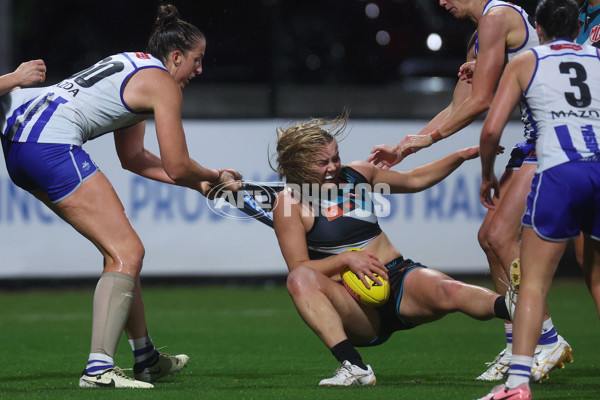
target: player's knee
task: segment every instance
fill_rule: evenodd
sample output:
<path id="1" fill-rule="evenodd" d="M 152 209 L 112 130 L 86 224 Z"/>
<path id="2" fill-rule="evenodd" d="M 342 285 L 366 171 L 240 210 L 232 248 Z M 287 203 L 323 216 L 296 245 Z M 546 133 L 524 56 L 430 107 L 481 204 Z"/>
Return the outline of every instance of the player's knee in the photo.
<path id="1" fill-rule="evenodd" d="M 507 249 L 514 237 L 511 233 L 508 227 L 500 223 L 492 224 L 488 229 L 486 234 L 488 243 L 492 251 L 496 252 L 496 253 L 505 251 Z"/>
<path id="2" fill-rule="evenodd" d="M 489 241 L 487 231 L 488 233 L 487 226 L 485 229 L 483 226 L 479 228 L 478 235 L 478 241 L 483 251 L 487 253 L 487 252 L 491 251 L 491 246 Z"/>
<path id="3" fill-rule="evenodd" d="M 133 249 L 133 250 L 131 254 L 131 265 L 136 269 L 138 274 L 141 271 L 145 254 L 145 248 L 141 242 Z"/>
<path id="4" fill-rule="evenodd" d="M 438 297 L 439 302 L 438 306 L 443 310 L 448 311 L 453 311 L 457 309 L 457 303 L 458 293 L 461 291 L 463 284 L 462 282 L 450 279 L 446 279 L 439 281 L 437 286 L 438 290 Z"/>
<path id="5" fill-rule="evenodd" d="M 302 266 L 298 266 L 291 271 L 288 275 L 286 283 L 288 292 L 292 295 L 297 296 L 301 295 L 307 291 L 307 290 L 316 286 L 314 277 L 315 271 L 308 267 Z"/>
<path id="6" fill-rule="evenodd" d="M 116 265 L 114 266 L 122 272 L 132 276 L 138 276 L 141 271 L 145 254 L 145 249 L 141 241 L 137 240 L 131 243 L 123 250 L 118 250 L 115 255 L 111 255 L 112 260 L 107 260 L 107 267 L 110 262 Z"/>

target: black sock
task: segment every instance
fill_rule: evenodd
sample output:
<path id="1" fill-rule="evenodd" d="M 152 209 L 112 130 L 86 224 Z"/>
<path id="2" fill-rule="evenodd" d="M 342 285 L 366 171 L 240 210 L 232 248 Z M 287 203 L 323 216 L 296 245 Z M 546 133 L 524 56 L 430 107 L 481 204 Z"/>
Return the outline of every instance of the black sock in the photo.
<path id="1" fill-rule="evenodd" d="M 352 344 L 348 338 L 333 347 L 331 351 L 335 358 L 341 363 L 347 360 L 352 364 L 356 365 L 365 370 L 368 370 L 362 359 L 360 355 L 357 351 Z"/>
<path id="2" fill-rule="evenodd" d="M 495 301 L 494 306 L 494 310 L 496 317 L 506 320 L 511 320 L 511 318 L 505 302 L 505 296 L 499 296 Z"/>

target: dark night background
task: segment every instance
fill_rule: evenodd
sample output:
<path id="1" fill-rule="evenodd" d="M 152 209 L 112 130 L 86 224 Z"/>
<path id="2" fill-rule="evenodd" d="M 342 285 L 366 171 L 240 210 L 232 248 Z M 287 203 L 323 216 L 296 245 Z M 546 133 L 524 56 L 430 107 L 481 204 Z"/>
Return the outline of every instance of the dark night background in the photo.
<path id="1" fill-rule="evenodd" d="M 298 109 L 298 113 L 304 112 L 303 106 L 285 105 L 287 95 L 301 102 L 304 95 L 314 88 L 319 93 L 306 97 L 349 103 L 360 117 L 411 117 L 415 110 L 400 111 L 372 105 L 380 99 L 383 103 L 414 89 L 426 97 L 431 90 L 429 84 L 424 84 L 423 77 L 443 77 L 439 92 L 447 94 L 454 85 L 458 68 L 464 60 L 467 42 L 475 27 L 470 20 L 456 20 L 433 0 L 247 0 L 241 1 L 173 0 L 183 19 L 194 24 L 204 32 L 208 42 L 203 75 L 190 85 L 192 94 L 203 86 L 212 98 L 231 105 L 230 97 L 265 106 L 261 108 L 240 104 L 234 112 L 216 109 L 191 117 L 272 117 L 285 116 Z M 143 50 L 159 4 L 157 0 L 86 1 L 76 0 L 20 0 L 11 2 L 11 68 L 16 67 L 20 61 L 43 58 L 48 66 L 47 82 L 52 83 L 83 69 L 106 56 L 117 52 Z M 439 51 L 428 50 L 426 41 L 430 32 L 441 35 L 443 45 Z M 377 5 L 379 12 L 377 18 L 369 18 L 365 10 L 368 4 Z M 381 31 L 389 33 L 389 44 L 377 44 L 376 34 Z M 536 0 L 516 2 L 532 13 Z M 370 111 L 360 105 L 371 102 Z M 322 104 L 325 110 L 338 108 Z"/>

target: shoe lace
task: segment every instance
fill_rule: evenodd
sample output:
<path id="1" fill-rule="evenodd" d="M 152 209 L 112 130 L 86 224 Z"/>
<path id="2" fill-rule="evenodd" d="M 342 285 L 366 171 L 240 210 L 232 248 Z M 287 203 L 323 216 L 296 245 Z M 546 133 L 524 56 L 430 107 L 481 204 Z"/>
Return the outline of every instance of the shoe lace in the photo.
<path id="1" fill-rule="evenodd" d="M 506 297 L 509 301 L 510 303 L 509 314 L 511 318 L 511 320 L 514 316 L 514 310 L 516 306 L 516 298 L 515 298 L 518 294 L 516 287 L 512 284 L 512 280 L 511 279 L 510 283 L 505 282 L 502 278 L 498 278 L 499 281 L 507 287 L 507 291 L 505 295 L 505 299 Z"/>
<path id="2" fill-rule="evenodd" d="M 512 285 L 512 283 L 508 284 L 510 283 L 505 282 L 502 278 L 498 277 L 497 279 L 503 284 L 508 288 L 506 289 L 510 289 Z"/>
<path id="3" fill-rule="evenodd" d="M 352 375 L 351 364 L 341 364 L 336 370 L 334 374 L 334 376 L 344 375 L 345 376 L 350 376 Z"/>
<path id="4" fill-rule="evenodd" d="M 488 366 L 489 367 L 490 367 L 500 362 L 500 360 L 504 357 L 506 350 L 504 350 L 500 352 L 493 361 L 484 363 Z"/>
<path id="5" fill-rule="evenodd" d="M 165 352 L 162 352 L 160 351 L 168 346 L 166 345 L 158 348 L 156 348 L 156 350 L 159 354 L 160 355 L 165 356 L 163 357 L 171 358 L 171 359 L 175 358 L 175 357 Z"/>
<path id="6" fill-rule="evenodd" d="M 118 376 L 125 379 L 130 380 L 135 380 L 125 374 L 122 370 L 122 369 L 116 366 L 114 367 L 113 368 L 113 372 Z"/>

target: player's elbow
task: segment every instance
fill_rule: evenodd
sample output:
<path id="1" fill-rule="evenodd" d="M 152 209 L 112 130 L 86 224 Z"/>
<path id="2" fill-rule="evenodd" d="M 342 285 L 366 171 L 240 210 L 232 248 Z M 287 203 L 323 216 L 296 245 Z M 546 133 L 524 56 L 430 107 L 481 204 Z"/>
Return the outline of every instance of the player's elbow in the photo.
<path id="1" fill-rule="evenodd" d="M 121 167 L 125 170 L 132 172 L 135 172 L 135 168 L 133 163 L 132 163 L 128 160 L 120 160 Z"/>
<path id="2" fill-rule="evenodd" d="M 120 163 L 122 168 L 128 171 L 135 173 L 137 173 L 137 172 L 139 168 L 139 163 L 136 157 L 135 156 L 127 155 L 129 154 L 118 153 Z"/>

